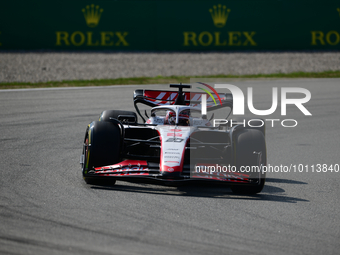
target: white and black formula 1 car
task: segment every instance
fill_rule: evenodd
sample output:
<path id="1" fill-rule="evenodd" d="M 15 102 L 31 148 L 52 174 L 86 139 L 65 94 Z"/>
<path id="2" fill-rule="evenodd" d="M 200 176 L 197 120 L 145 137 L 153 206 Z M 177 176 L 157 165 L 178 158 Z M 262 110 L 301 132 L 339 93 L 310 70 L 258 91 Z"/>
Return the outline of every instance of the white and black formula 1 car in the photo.
<path id="1" fill-rule="evenodd" d="M 191 88 L 191 85 L 171 84 L 169 86 L 179 91 L 145 90 L 141 89 L 135 90 L 133 98 L 136 111 L 143 120 L 143 124 L 137 122 L 137 114 L 131 111 L 111 110 L 103 111 L 98 121 L 94 121 L 88 125 L 85 135 L 83 150 L 80 161 L 85 182 L 89 184 L 96 184 L 101 180 L 110 181 L 112 185 L 117 180 L 137 182 L 141 181 L 150 182 L 150 181 L 168 183 L 202 181 L 217 182 L 227 184 L 234 193 L 253 194 L 261 192 L 265 182 L 265 172 L 260 170 L 267 163 L 266 155 L 265 132 L 264 126 L 257 128 L 246 126 L 241 122 L 231 125 L 224 124 L 213 126 L 207 116 L 201 114 L 201 97 L 205 95 L 208 112 L 221 107 L 228 107 L 230 113 L 232 109 L 232 93 L 218 93 L 214 90 L 214 95 L 205 89 L 201 92 L 183 92 L 184 88 Z M 153 107 L 149 118 L 147 111 L 144 117 L 137 106 L 140 103 Z M 215 104 L 217 99 L 220 104 Z M 206 84 L 209 88 L 213 88 Z"/>

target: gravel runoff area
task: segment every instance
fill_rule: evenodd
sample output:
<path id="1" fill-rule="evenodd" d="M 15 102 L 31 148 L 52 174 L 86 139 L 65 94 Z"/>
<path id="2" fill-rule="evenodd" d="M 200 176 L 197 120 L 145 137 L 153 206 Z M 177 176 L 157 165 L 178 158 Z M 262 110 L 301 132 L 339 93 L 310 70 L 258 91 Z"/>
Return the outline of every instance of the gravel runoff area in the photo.
<path id="1" fill-rule="evenodd" d="M 212 53 L 145 53 L 130 52 L 126 53 L 108 52 L 36 52 L 0 52 L 0 82 L 33 82 L 50 81 L 73 80 L 108 79 L 126 77 L 144 77 L 163 76 L 182 75 L 189 76 L 202 75 L 233 74 L 255 74 L 288 73 L 300 71 L 307 72 L 315 72 L 340 70 L 340 52 L 246 52 L 226 53 L 222 52 Z"/>

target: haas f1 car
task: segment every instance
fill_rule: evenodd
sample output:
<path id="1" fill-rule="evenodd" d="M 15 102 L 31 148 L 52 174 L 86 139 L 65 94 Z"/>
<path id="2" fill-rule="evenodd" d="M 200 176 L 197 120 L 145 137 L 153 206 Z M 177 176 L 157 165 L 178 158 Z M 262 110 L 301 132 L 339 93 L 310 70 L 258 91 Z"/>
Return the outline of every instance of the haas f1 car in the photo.
<path id="1" fill-rule="evenodd" d="M 133 98 L 135 108 L 143 123 L 137 123 L 137 114 L 131 111 L 113 110 L 106 110 L 102 112 L 98 121 L 94 121 L 88 125 L 85 135 L 83 149 L 80 162 L 84 179 L 87 184 L 98 184 L 98 181 L 109 181 L 112 185 L 117 180 L 136 182 L 160 182 L 166 184 L 175 184 L 185 182 L 216 182 L 226 184 L 234 193 L 247 194 L 259 193 L 263 189 L 265 181 L 265 173 L 261 169 L 267 163 L 266 154 L 265 131 L 264 126 L 251 127 L 244 121 L 225 121 L 218 125 L 212 125 L 213 113 L 209 120 L 206 115 L 202 115 L 202 96 L 206 100 L 204 105 L 208 113 L 215 109 L 226 107 L 230 108 L 228 112 L 232 111 L 233 104 L 232 93 L 217 93 L 210 85 L 202 83 L 215 91 L 214 95 L 204 88 L 201 92 L 184 92 L 183 89 L 191 88 L 191 85 L 169 84 L 176 91 L 150 90 L 136 89 Z M 142 115 L 137 105 L 141 103 L 151 107 L 151 114 Z"/>

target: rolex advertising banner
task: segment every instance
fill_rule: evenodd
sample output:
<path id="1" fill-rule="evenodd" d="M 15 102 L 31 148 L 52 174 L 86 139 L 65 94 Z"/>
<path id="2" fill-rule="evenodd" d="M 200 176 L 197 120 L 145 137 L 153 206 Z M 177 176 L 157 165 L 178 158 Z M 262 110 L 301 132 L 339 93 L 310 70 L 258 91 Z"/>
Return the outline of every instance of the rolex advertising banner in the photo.
<path id="1" fill-rule="evenodd" d="M 91 50 L 194 51 L 263 50 L 312 50 L 316 49 L 335 50 L 340 50 L 340 1 L 325 1 L 321 2 L 283 0 L 279 1 L 167 1 L 44 1 L 38 0 L 34 1 L 11 0 L 0 2 L 0 49 L 27 50 L 43 49 L 54 50 Z"/>

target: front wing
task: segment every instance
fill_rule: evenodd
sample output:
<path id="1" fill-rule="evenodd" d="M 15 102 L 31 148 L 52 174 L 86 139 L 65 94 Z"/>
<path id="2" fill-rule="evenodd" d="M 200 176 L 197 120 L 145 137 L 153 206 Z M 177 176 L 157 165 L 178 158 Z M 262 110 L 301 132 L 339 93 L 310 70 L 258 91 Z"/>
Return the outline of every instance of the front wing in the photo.
<path id="1" fill-rule="evenodd" d="M 130 181 L 134 180 L 145 181 L 152 180 L 160 182 L 176 182 L 197 181 L 201 182 L 208 181 L 212 181 L 224 183 L 228 183 L 234 185 L 240 184 L 241 185 L 257 185 L 260 183 L 259 179 L 250 178 L 247 174 L 235 172 L 223 172 L 205 173 L 195 172 L 195 170 L 183 171 L 180 174 L 172 175 L 167 172 L 161 172 L 157 163 L 150 163 L 144 160 L 125 160 L 121 162 L 113 165 L 93 168 L 95 169 L 89 171 L 86 177 L 101 178 L 112 178 L 125 181 Z"/>

